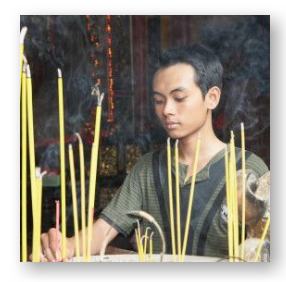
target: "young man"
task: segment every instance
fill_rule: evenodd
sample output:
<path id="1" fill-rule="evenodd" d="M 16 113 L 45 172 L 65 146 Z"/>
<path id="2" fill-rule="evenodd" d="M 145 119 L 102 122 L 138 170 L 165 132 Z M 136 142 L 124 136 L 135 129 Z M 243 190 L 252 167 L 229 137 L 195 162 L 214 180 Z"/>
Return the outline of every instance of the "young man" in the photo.
<path id="1" fill-rule="evenodd" d="M 163 53 L 153 79 L 153 95 L 155 112 L 166 132 L 173 139 L 179 139 L 179 149 L 181 216 L 182 234 L 184 234 L 185 222 L 196 144 L 199 134 L 201 139 L 201 146 L 198 164 L 191 224 L 186 254 L 222 257 L 227 256 L 227 222 L 223 209 L 225 202 L 224 155 L 226 144 L 217 138 L 214 132 L 212 122 L 212 112 L 219 104 L 221 93 L 223 68 L 218 58 L 208 49 L 200 45 L 194 45 L 187 48 L 173 49 Z M 167 252 L 171 252 L 170 234 L 166 153 L 166 148 L 156 152 L 152 152 L 145 155 L 139 160 L 125 180 L 120 190 L 101 214 L 99 219 L 94 223 L 93 230 L 92 253 L 98 254 L 104 240 L 110 241 L 120 233 L 126 236 L 132 232 L 136 226 L 136 218 L 126 214 L 130 211 L 137 210 L 146 211 L 154 217 L 163 229 L 167 240 Z M 57 243 L 54 228 L 47 233 L 42 235 L 43 260 L 55 260 Z M 262 160 L 248 151 L 247 156 L 246 167 L 251 170 L 257 178 L 264 174 L 268 169 Z M 154 252 L 160 252 L 160 235 L 154 232 Z M 69 258 L 74 255 L 74 237 L 67 240 Z M 240 150 L 237 148 L 237 164 L 240 164 Z M 148 222 L 142 221 L 143 228 L 148 227 Z"/>

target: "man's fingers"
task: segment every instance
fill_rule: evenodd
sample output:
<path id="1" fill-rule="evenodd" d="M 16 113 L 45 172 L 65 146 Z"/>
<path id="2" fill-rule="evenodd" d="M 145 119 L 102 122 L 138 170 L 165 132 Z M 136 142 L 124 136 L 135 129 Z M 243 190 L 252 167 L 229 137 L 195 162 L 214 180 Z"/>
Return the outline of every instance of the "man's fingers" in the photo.
<path id="1" fill-rule="evenodd" d="M 41 233 L 41 239 L 42 249 L 45 250 L 47 248 L 49 248 L 49 240 L 48 235 L 47 233 L 43 233 L 42 235 Z"/>
<path id="2" fill-rule="evenodd" d="M 42 252 L 40 256 L 40 261 L 43 262 L 48 262 L 48 260 L 43 254 Z"/>
<path id="3" fill-rule="evenodd" d="M 49 261 L 56 262 L 56 259 L 53 253 L 50 248 L 46 248 L 44 251 L 44 255 L 48 260 Z"/>
<path id="4" fill-rule="evenodd" d="M 61 241 L 61 233 L 59 232 L 54 228 L 53 228 L 48 231 L 49 239 L 49 246 L 51 250 L 53 253 L 54 257 L 58 260 L 60 260 Z"/>
<path id="5" fill-rule="evenodd" d="M 50 247 L 50 233 L 43 233 L 41 236 L 41 238 L 43 254 L 47 259 L 49 261 L 56 261 L 56 258 L 52 251 Z"/>

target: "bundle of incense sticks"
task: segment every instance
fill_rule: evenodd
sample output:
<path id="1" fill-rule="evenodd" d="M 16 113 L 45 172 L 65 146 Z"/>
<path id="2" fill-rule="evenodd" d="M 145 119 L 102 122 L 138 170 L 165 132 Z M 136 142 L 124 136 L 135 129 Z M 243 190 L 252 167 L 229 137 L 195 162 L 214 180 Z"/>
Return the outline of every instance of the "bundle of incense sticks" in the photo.
<path id="1" fill-rule="evenodd" d="M 145 230 L 145 234 L 142 236 L 141 237 L 140 225 L 139 220 L 137 220 L 137 224 L 138 226 L 136 230 L 135 228 L 135 236 L 138 253 L 140 263 L 141 262 L 146 262 L 146 261 L 150 262 L 152 261 L 153 251 L 153 233 L 152 231 L 149 237 L 148 235 L 148 231 L 152 229 L 149 227 L 148 226 Z M 147 254 L 147 250 L 149 244 L 149 254 Z M 149 239 L 149 243 L 148 245 L 148 241 Z"/>
<path id="2" fill-rule="evenodd" d="M 239 260 L 239 240 L 238 236 L 239 232 L 238 225 L 239 221 L 238 216 L 238 212 L 237 189 L 236 166 L 235 144 L 234 141 L 234 135 L 231 130 L 231 138 L 229 146 L 229 157 L 226 151 L 226 167 L 225 165 L 226 172 L 226 189 L 228 213 L 228 227 L 229 261 L 231 262 Z"/>
<path id="3" fill-rule="evenodd" d="M 194 160 L 192 174 L 192 179 L 190 193 L 188 203 L 188 207 L 185 225 L 185 231 L 183 240 L 183 244 L 181 244 L 181 226 L 180 211 L 181 213 L 180 204 L 180 185 L 179 181 L 180 177 L 179 166 L 179 161 L 178 140 L 176 140 L 174 149 L 175 153 L 175 178 L 176 212 L 176 219 L 177 223 L 176 230 L 176 234 L 175 236 L 174 215 L 174 208 L 172 186 L 172 173 L 171 175 L 172 166 L 171 149 L 170 138 L 167 139 L 167 170 L 168 178 L 169 206 L 170 222 L 171 232 L 172 252 L 174 260 L 180 261 L 184 261 L 185 256 L 186 252 L 191 222 L 192 207 L 194 195 L 196 177 L 199 157 L 200 145 L 200 136 L 196 143 L 195 155 Z M 177 240 L 175 239 L 177 235 Z"/>
<path id="4" fill-rule="evenodd" d="M 43 173 L 36 176 L 35 153 L 34 128 L 33 113 L 32 84 L 32 79 L 30 69 L 24 55 L 24 39 L 28 29 L 25 27 L 21 29 L 20 40 L 20 80 L 21 102 L 21 178 L 21 219 L 22 237 L 21 235 L 22 254 L 21 261 L 27 261 L 27 158 L 27 149 L 29 152 L 29 159 L 32 202 L 33 226 L 33 261 L 40 261 L 40 251 L 41 215 L 42 181 Z M 81 199 L 82 233 L 81 231 L 82 241 L 82 252 L 86 260 L 91 253 L 91 244 L 94 206 L 96 187 L 97 166 L 99 145 L 102 104 L 104 93 L 100 93 L 97 84 L 93 91 L 97 96 L 97 102 L 94 140 L 92 148 L 91 158 L 89 195 L 88 204 L 88 234 L 86 234 L 85 203 L 85 181 L 84 154 L 83 143 L 78 133 L 77 136 L 79 141 L 80 167 Z M 62 259 L 65 259 L 67 255 L 66 242 L 66 179 L 65 172 L 66 168 L 65 161 L 65 141 L 64 118 L 64 93 L 62 71 L 58 68 L 58 97 L 60 160 L 61 198 L 61 245 Z M 74 226 L 76 241 L 76 256 L 80 255 L 77 206 L 76 195 L 76 185 L 74 163 L 72 147 L 70 144 L 69 149 L 69 158 L 71 178 L 72 198 L 73 200 Z M 59 222 L 56 227 L 59 228 Z"/>
<path id="5" fill-rule="evenodd" d="M 40 169 L 35 167 L 35 149 L 34 132 L 33 109 L 32 80 L 30 68 L 28 63 L 24 54 L 24 40 L 27 32 L 27 28 L 23 26 L 20 36 L 20 71 L 21 109 L 21 185 L 21 210 L 22 214 L 21 218 L 22 236 L 21 235 L 22 255 L 21 260 L 26 263 L 27 259 L 27 149 L 29 154 L 30 181 L 31 185 L 32 208 L 33 226 L 33 238 L 32 257 L 34 262 L 40 262 L 40 253 L 41 216 L 42 190 L 42 177 L 44 173 L 41 174 Z"/>
<path id="6" fill-rule="evenodd" d="M 225 152 L 225 168 L 226 198 L 228 214 L 228 254 L 230 262 L 243 261 L 244 257 L 245 226 L 245 180 L 246 167 L 245 160 L 245 139 L 244 126 L 241 122 L 241 141 L 242 149 L 241 147 L 242 170 L 242 197 L 241 201 L 242 211 L 241 215 L 238 214 L 238 206 L 237 175 L 235 146 L 234 135 L 232 130 L 231 133 L 231 137 L 229 147 Z M 239 224 L 241 221 L 241 253 L 239 253 Z"/>
<path id="7" fill-rule="evenodd" d="M 98 101 L 97 105 L 94 141 L 92 145 L 90 168 L 89 190 L 88 207 L 88 225 L 86 231 L 85 190 L 85 174 L 84 151 L 83 144 L 80 135 L 76 133 L 79 143 L 80 176 L 81 196 L 81 214 L 82 220 L 81 241 L 80 236 L 78 220 L 77 195 L 76 190 L 75 166 L 73 152 L 73 148 L 71 144 L 69 146 L 69 161 L 71 184 L 72 197 L 75 240 L 76 257 L 80 257 L 80 240 L 81 244 L 82 254 L 84 258 L 84 261 L 89 261 L 92 253 L 92 239 L 93 217 L 96 189 L 97 168 L 99 147 L 100 129 L 102 106 L 102 102 L 104 95 L 97 92 L 97 97 Z M 62 224 L 65 226 L 61 229 L 66 231 L 66 221 L 62 218 Z M 63 106 L 63 97 L 59 100 L 60 110 Z M 63 125 L 63 110 L 62 108 L 60 116 L 62 121 L 59 123 Z M 62 97 L 62 87 L 59 87 L 59 97 Z M 65 214 L 65 208 L 62 207 L 62 217 Z M 62 257 L 65 258 L 66 252 L 62 250 Z M 65 189 L 63 189 L 63 199 L 65 199 Z M 65 244 L 62 240 L 62 248 L 65 248 Z M 63 167 L 65 167 L 64 160 L 63 156 Z M 62 234 L 62 238 L 64 238 L 64 234 Z M 64 146 L 62 146 L 62 147 L 64 151 Z"/>

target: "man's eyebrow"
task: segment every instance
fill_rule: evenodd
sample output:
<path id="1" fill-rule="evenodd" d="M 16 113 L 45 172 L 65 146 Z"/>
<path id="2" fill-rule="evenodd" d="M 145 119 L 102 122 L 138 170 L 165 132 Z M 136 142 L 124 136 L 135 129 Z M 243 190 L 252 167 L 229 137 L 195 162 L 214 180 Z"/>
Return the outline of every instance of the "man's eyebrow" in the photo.
<path id="1" fill-rule="evenodd" d="M 179 87 L 177 88 L 176 88 L 170 91 L 170 94 L 172 94 L 178 91 L 182 91 L 181 92 L 185 90 L 185 88 L 183 87 Z M 162 97 L 166 96 L 161 93 L 156 91 L 153 91 L 153 95 L 154 95 L 164 96 Z"/>
<path id="2" fill-rule="evenodd" d="M 186 89 L 183 87 L 179 87 L 174 89 L 169 93 L 172 94 L 173 94 L 173 93 L 178 91 L 182 92 Z"/>

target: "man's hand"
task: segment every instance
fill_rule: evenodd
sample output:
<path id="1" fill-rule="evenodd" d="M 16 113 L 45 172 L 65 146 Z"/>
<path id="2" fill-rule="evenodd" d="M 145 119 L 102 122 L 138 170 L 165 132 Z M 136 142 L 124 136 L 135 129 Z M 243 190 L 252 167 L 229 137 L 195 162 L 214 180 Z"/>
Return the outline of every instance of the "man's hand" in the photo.
<path id="1" fill-rule="evenodd" d="M 51 228 L 48 232 L 41 235 L 41 243 L 42 249 L 41 258 L 41 262 L 51 262 L 64 261 L 72 258 L 75 254 L 75 241 L 74 237 L 68 238 L 66 240 L 67 255 L 66 259 L 62 260 L 61 249 L 61 233 L 54 228 Z M 118 235 L 118 231 L 114 228 L 108 223 L 104 220 L 100 218 L 93 225 L 92 235 L 93 234 L 91 245 L 91 255 L 99 254 L 100 250 L 104 247 Z M 80 231 L 79 237 L 81 246 L 82 235 Z M 30 254 L 30 260 L 32 260 L 32 256 Z M 80 251 L 82 255 L 82 250 L 80 250 Z"/>
<path id="2" fill-rule="evenodd" d="M 61 233 L 54 228 L 51 228 L 47 233 L 43 233 L 41 236 L 41 244 L 42 248 L 41 253 L 40 259 L 41 257 L 41 262 L 56 262 L 63 261 L 61 251 Z M 67 238 L 66 242 L 67 248 L 67 255 L 66 259 L 70 259 L 74 254 L 74 242 L 73 238 Z M 32 256 L 30 256 L 30 259 L 32 259 Z"/>

